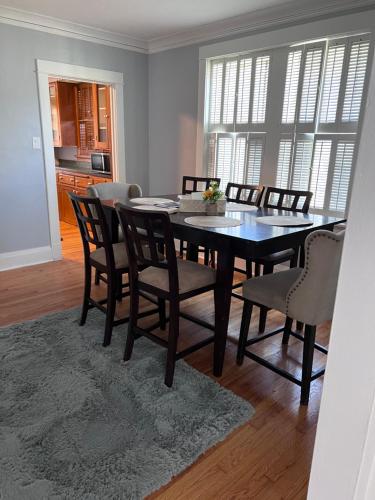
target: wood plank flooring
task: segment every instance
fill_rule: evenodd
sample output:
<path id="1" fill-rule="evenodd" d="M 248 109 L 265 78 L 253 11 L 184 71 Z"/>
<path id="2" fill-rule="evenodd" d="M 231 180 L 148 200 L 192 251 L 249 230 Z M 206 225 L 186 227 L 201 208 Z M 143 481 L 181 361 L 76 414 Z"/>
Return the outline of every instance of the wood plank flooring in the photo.
<path id="1" fill-rule="evenodd" d="M 216 381 L 252 403 L 257 411 L 251 421 L 237 430 L 224 441 L 204 454 L 198 461 L 163 488 L 148 498 L 153 499 L 178 500 L 213 499 L 254 499 L 269 500 L 306 498 L 323 378 L 313 382 L 309 407 L 300 407 L 298 387 L 248 359 L 239 368 L 235 362 L 236 349 L 235 340 L 238 335 L 242 306 L 242 301 L 233 298 L 229 333 L 232 341 L 228 343 L 223 376 Z M 61 223 L 64 260 L 3 272 L 0 278 L 0 326 L 31 319 L 52 312 L 80 305 L 82 296 L 83 275 L 81 242 L 76 227 Z M 257 346 L 258 352 L 295 373 L 300 373 L 302 346 L 298 340 L 292 339 L 287 349 L 281 347 L 281 338 L 277 336 Z M 203 296 L 184 302 L 186 310 L 209 321 L 213 321 L 213 298 L 210 292 Z M 212 378 L 212 345 L 185 358 L 187 362 Z M 181 320 L 181 347 L 187 346 L 206 334 L 198 325 Z M 275 328 L 283 323 L 282 315 L 271 311 L 266 328 Z M 329 323 L 318 328 L 318 342 L 324 345 L 328 344 Z M 118 316 L 128 313 L 128 300 L 124 299 L 118 310 Z M 258 316 L 257 310 L 251 325 L 251 332 L 255 335 Z M 95 294 L 100 297 L 105 294 L 105 286 L 96 287 Z M 315 365 L 319 366 L 325 359 L 318 352 Z M 122 333 L 125 339 L 126 325 Z"/>

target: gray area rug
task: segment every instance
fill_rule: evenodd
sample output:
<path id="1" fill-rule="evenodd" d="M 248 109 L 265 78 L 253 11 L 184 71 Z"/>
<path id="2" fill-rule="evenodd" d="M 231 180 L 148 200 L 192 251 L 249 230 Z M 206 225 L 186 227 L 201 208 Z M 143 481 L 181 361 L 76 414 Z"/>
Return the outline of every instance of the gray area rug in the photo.
<path id="1" fill-rule="evenodd" d="M 98 311 L 90 311 L 86 325 L 80 328 L 77 322 L 78 310 L 69 310 L 0 330 L 0 500 L 85 499 L 139 499 L 156 490 L 195 461 L 206 450 L 223 439 L 234 429 L 250 419 L 254 411 L 251 405 L 192 368 L 183 361 L 178 361 L 173 389 L 168 389 L 164 384 L 164 364 L 166 351 L 146 339 L 136 340 L 132 360 L 125 364 L 122 360 L 126 326 L 122 325 L 114 330 L 112 345 L 106 348 L 101 347 L 105 317 Z"/>

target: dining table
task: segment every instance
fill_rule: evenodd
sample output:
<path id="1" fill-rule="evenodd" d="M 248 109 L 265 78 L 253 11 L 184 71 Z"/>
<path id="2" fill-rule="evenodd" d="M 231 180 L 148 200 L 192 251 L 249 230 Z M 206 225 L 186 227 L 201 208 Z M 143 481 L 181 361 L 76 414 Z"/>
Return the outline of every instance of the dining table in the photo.
<path id="1" fill-rule="evenodd" d="M 198 261 L 198 247 L 202 246 L 216 251 L 216 277 L 218 290 L 215 296 L 215 319 L 213 373 L 217 378 L 222 375 L 228 331 L 234 271 L 234 263 L 236 257 L 250 260 L 292 248 L 303 248 L 306 237 L 313 231 L 323 229 L 332 231 L 336 225 L 344 223 L 346 218 L 311 213 L 305 214 L 266 208 L 250 206 L 245 209 L 242 204 L 239 211 L 233 210 L 225 212 L 225 216 L 234 218 L 242 221 L 240 225 L 229 227 L 203 227 L 190 224 L 184 221 L 189 217 L 206 214 L 200 213 L 177 212 L 169 215 L 175 239 L 188 242 L 187 258 L 194 261 Z M 109 227 L 113 244 L 118 241 L 118 232 L 119 222 L 115 208 L 115 204 L 119 202 L 134 209 L 135 203 L 128 199 L 110 199 L 101 201 Z M 267 216 L 288 216 L 292 214 L 297 215 L 304 218 L 311 225 L 305 226 L 284 227 L 260 223 L 256 218 Z M 178 202 L 178 195 L 168 195 L 157 196 Z M 300 264 L 302 268 L 304 256 L 302 250 Z"/>

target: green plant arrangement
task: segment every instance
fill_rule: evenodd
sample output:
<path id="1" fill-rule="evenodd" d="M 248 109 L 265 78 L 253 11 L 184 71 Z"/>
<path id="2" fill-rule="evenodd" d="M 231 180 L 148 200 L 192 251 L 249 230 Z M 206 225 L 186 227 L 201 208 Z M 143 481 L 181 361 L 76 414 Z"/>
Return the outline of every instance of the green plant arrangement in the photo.
<path id="1" fill-rule="evenodd" d="M 202 193 L 202 197 L 205 202 L 212 204 L 223 198 L 224 194 L 223 192 L 219 190 L 219 184 L 215 181 L 210 182 L 210 186 L 207 190 Z"/>

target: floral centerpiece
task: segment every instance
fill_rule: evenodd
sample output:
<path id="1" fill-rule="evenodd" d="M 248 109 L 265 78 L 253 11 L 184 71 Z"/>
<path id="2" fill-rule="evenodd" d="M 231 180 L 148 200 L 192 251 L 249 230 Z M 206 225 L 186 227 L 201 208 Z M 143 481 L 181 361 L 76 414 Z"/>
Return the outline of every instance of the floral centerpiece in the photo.
<path id="1" fill-rule="evenodd" d="M 224 193 L 219 190 L 219 185 L 216 181 L 212 181 L 208 189 L 202 193 L 203 200 L 207 203 L 207 207 L 206 212 L 211 215 L 216 214 L 218 210 L 217 209 L 217 202 L 224 199 Z"/>

